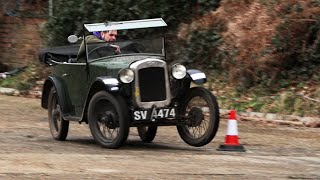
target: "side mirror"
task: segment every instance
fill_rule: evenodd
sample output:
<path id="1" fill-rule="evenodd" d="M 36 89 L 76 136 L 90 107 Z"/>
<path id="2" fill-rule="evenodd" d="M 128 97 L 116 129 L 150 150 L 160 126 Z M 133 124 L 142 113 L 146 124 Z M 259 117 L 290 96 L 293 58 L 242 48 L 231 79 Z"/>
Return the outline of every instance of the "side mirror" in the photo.
<path id="1" fill-rule="evenodd" d="M 68 38 L 68 42 L 72 43 L 76 43 L 79 39 L 76 35 L 72 35 L 68 36 L 67 40 Z"/>

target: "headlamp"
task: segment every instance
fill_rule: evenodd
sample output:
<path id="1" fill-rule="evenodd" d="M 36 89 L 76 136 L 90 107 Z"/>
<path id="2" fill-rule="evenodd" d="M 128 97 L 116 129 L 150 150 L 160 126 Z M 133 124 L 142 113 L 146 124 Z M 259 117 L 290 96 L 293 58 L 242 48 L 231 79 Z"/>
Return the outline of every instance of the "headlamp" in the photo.
<path id="1" fill-rule="evenodd" d="M 172 66 L 172 76 L 176 79 L 181 79 L 185 77 L 186 75 L 186 67 L 180 64 L 176 64 Z"/>
<path id="2" fill-rule="evenodd" d="M 122 69 L 119 73 L 119 78 L 122 83 L 129 83 L 133 81 L 134 79 L 134 74 L 133 70 L 129 69 Z"/>

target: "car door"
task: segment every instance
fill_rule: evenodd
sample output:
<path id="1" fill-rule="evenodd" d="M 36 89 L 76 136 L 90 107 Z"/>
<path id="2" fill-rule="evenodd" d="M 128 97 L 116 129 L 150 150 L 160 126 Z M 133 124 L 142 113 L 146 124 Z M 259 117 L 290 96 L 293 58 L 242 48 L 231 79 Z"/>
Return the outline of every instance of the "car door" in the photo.
<path id="1" fill-rule="evenodd" d="M 81 116 L 85 101 L 88 87 L 88 79 L 86 69 L 86 64 L 84 63 L 63 63 L 58 65 L 55 69 L 56 69 L 56 73 L 62 80 L 66 89 L 68 95 L 70 99 L 75 114 L 73 115 L 79 117 Z"/>

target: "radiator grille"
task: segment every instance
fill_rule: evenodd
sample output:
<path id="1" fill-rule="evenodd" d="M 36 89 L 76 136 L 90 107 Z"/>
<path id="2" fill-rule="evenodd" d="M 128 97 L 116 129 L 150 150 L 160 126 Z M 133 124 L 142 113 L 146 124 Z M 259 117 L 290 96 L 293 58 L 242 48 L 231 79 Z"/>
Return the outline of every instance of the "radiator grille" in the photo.
<path id="1" fill-rule="evenodd" d="M 165 72 L 164 68 L 160 67 L 153 67 L 149 68 L 146 68 L 140 69 L 138 73 L 139 77 L 139 85 L 141 102 L 161 101 L 166 100 L 166 91 L 165 76 Z"/>

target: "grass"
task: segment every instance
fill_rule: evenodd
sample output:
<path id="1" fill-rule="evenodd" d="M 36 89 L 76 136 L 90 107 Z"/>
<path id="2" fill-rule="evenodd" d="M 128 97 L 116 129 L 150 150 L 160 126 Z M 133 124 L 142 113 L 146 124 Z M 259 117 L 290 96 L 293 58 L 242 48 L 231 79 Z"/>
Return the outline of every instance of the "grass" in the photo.
<path id="1" fill-rule="evenodd" d="M 309 97 L 313 99 L 320 99 L 320 90 L 316 91 L 312 91 L 315 89 L 319 89 L 320 85 L 315 84 L 315 85 L 302 86 L 298 87 L 298 86 L 289 85 L 284 88 L 274 89 L 269 88 L 271 87 L 259 86 L 255 86 L 245 90 L 241 91 L 238 90 L 236 85 L 227 83 L 224 77 L 220 77 L 214 76 L 214 79 L 210 77 L 209 82 L 206 87 L 210 89 L 217 98 L 220 108 L 227 109 L 234 109 L 238 111 L 246 112 L 250 112 L 275 113 L 288 115 L 307 116 L 319 116 L 320 112 L 320 103 L 306 98 L 304 97 Z M 304 93 L 304 96 L 300 95 Z"/>
<path id="2" fill-rule="evenodd" d="M 41 69 L 39 65 L 37 64 L 31 64 L 24 69 L 18 73 L 12 76 L 11 76 L 6 77 L 8 78 L 0 79 L 0 87 L 14 88 L 15 89 L 22 91 L 27 91 L 31 89 L 35 84 L 37 80 L 41 79 Z"/>

